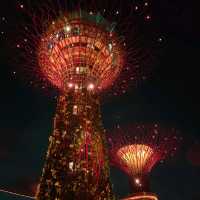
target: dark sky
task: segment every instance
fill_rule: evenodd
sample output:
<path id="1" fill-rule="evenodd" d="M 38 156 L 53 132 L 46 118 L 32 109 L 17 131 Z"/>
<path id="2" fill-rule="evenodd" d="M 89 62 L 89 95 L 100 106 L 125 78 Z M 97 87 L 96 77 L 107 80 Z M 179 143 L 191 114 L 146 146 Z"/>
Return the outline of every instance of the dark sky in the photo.
<path id="1" fill-rule="evenodd" d="M 154 1 L 152 10 L 153 14 L 152 20 L 156 20 L 159 28 L 163 34 L 165 45 L 165 49 L 161 57 L 153 75 L 150 80 L 140 85 L 138 88 L 130 89 L 129 94 L 111 99 L 102 105 L 102 114 L 105 127 L 108 128 L 117 123 L 142 122 L 160 122 L 170 124 L 178 128 L 181 132 L 185 141 L 178 155 L 174 158 L 166 162 L 155 167 L 151 174 L 152 191 L 158 194 L 161 200 L 196 200 L 200 199 L 199 181 L 200 177 L 200 161 L 196 158 L 200 157 L 200 149 L 199 145 L 200 137 L 200 122 L 199 124 L 200 108 L 199 88 L 200 82 L 199 73 L 200 61 L 199 57 L 200 47 L 200 32 L 198 20 L 200 16 L 197 11 L 197 6 L 192 1 L 168 0 L 163 0 L 158 2 Z M 11 64 L 8 60 L 8 51 L 4 51 L 5 43 L 9 43 L 6 34 L 5 25 L 1 17 L 7 17 L 17 14 L 9 6 L 15 6 L 15 1 L 1 1 L 0 12 L 1 18 L 0 25 L 0 31 L 5 31 L 5 34 L 1 34 L 0 59 L 0 89 L 1 93 L 0 104 L 0 131 L 1 135 L 0 144 L 0 187 L 21 193 L 30 194 L 39 178 L 43 164 L 43 160 L 47 146 L 47 138 L 51 132 L 53 115 L 55 110 L 55 102 L 39 90 L 29 87 L 10 73 Z M 120 196 L 124 196 L 128 194 L 129 190 L 127 177 L 123 173 L 116 169 L 112 168 L 111 173 L 111 178 L 114 185 L 115 192 Z M 24 199 L 19 197 L 15 198 L 0 193 L 0 200 Z"/>

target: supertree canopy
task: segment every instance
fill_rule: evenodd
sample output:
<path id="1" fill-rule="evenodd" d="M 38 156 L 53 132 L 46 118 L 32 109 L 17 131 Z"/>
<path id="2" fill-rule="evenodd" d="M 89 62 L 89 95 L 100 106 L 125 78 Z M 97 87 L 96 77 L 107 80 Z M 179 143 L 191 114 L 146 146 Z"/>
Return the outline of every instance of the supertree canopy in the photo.
<path id="1" fill-rule="evenodd" d="M 145 48 L 149 45 L 148 39 L 139 40 L 136 33 L 136 25 L 133 13 L 140 8 L 129 1 L 109 1 L 105 0 L 93 1 L 53 1 L 49 0 L 46 4 L 40 4 L 29 11 L 26 4 L 19 5 L 19 9 L 24 10 L 27 14 L 21 37 L 16 46 L 21 53 L 18 59 L 26 65 L 22 70 L 31 72 L 32 79 L 30 83 L 42 81 L 42 88 L 50 85 L 59 92 L 55 117 L 54 120 L 53 132 L 49 139 L 49 144 L 46 159 L 36 197 L 39 200 L 77 200 L 81 199 L 90 200 L 110 200 L 114 199 L 109 178 L 109 168 L 107 156 L 107 151 L 105 147 L 106 141 L 101 119 L 99 99 L 99 93 L 110 88 L 118 88 L 116 94 L 125 92 L 130 80 L 136 83 L 139 79 L 144 79 L 150 68 L 152 57 L 151 47 Z M 148 14 L 144 19 L 148 22 L 151 18 Z M 148 7 L 148 4 L 144 4 L 143 7 Z"/>
<path id="2" fill-rule="evenodd" d="M 124 199 L 152 200 L 156 200 L 158 199 L 156 195 L 150 193 L 149 174 L 154 166 L 160 161 L 162 161 L 168 156 L 172 156 L 176 151 L 180 143 L 181 139 L 178 135 L 176 130 L 162 127 L 157 124 L 149 125 L 143 125 L 132 125 L 125 128 L 124 129 L 118 128 L 114 130 L 114 134 L 108 136 L 109 145 L 110 149 L 110 157 L 112 164 L 118 167 L 128 175 L 134 194 Z"/>
<path id="3" fill-rule="evenodd" d="M 66 91 L 73 88 L 79 90 L 82 88 L 87 88 L 96 92 L 106 91 L 108 95 L 112 94 L 117 95 L 126 92 L 130 85 L 136 86 L 138 82 L 147 78 L 150 74 L 155 63 L 155 55 L 157 47 L 159 47 L 163 40 L 162 36 L 151 29 L 149 25 L 151 21 L 151 1 L 137 1 L 141 3 L 134 3 L 130 0 L 122 1 L 97 1 L 91 0 L 87 1 L 81 0 L 68 1 L 68 2 L 60 0 L 56 1 L 47 0 L 47 4 L 38 2 L 39 6 L 31 6 L 27 4 L 21 4 L 17 7 L 25 13 L 25 21 L 22 28 L 19 29 L 20 34 L 16 41 L 16 46 L 18 50 L 16 58 L 16 62 L 20 64 L 21 70 L 25 73 L 28 80 L 31 85 L 41 85 L 42 88 L 56 88 L 60 92 Z M 30 16 L 29 20 L 26 16 Z"/>
<path id="4" fill-rule="evenodd" d="M 69 13 L 63 16 L 57 20 L 52 22 L 52 24 L 46 32 L 42 35 L 41 42 L 38 49 L 38 58 L 40 67 L 43 74 L 51 83 L 62 91 L 66 91 L 73 88 L 80 90 L 83 88 L 96 91 L 104 89 L 111 85 L 120 73 L 124 63 L 124 53 L 122 43 L 120 40 L 112 30 L 112 26 L 99 14 L 95 15 L 91 15 L 80 10 L 79 12 Z"/>

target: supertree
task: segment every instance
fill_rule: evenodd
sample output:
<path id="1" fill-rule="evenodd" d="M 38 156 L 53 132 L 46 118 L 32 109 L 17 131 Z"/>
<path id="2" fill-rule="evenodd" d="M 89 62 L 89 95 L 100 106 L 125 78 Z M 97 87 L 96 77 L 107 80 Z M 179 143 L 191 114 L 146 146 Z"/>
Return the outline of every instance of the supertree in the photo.
<path id="1" fill-rule="evenodd" d="M 108 137 L 110 158 L 113 165 L 118 167 L 128 175 L 131 187 L 133 191 L 133 195 L 123 199 L 126 200 L 158 200 L 158 196 L 150 192 L 150 186 L 149 175 L 153 167 L 159 162 L 164 160 L 169 156 L 173 156 L 179 146 L 182 139 L 179 135 L 177 130 L 173 128 L 165 128 L 160 125 L 156 124 L 150 124 L 142 125 L 133 124 L 124 128 L 118 128 L 112 131 L 112 135 L 109 133 Z"/>
<path id="2" fill-rule="evenodd" d="M 79 11 L 68 13 L 53 22 L 42 36 L 41 41 L 38 47 L 38 60 L 41 71 L 52 84 L 59 89 L 61 94 L 58 100 L 56 115 L 54 121 L 54 131 L 51 137 L 45 165 L 37 197 L 39 199 L 47 198 L 52 199 L 56 198 L 61 199 L 112 199 L 108 170 L 108 164 L 105 157 L 104 132 L 101 122 L 101 117 L 99 107 L 98 92 L 109 86 L 116 78 L 120 72 L 124 61 L 123 53 L 123 48 L 119 39 L 114 33 L 110 33 L 109 24 L 99 15 L 91 15 L 80 10 Z"/>
<path id="3" fill-rule="evenodd" d="M 27 19 L 28 23 L 24 25 L 22 37 L 17 44 L 17 48 L 21 50 L 20 60 L 27 64 L 25 70 L 32 71 L 31 75 L 42 82 L 42 88 L 50 86 L 58 90 L 58 96 L 56 112 L 54 120 L 53 132 L 49 139 L 49 144 L 46 159 L 36 197 L 37 200 L 50 199 L 56 200 L 75 199 L 94 199 L 98 200 L 109 199 L 114 199 L 109 178 L 109 169 L 107 155 L 105 145 L 106 141 L 103 127 L 101 121 L 99 97 L 102 92 L 106 90 L 112 85 L 118 85 L 116 80 L 121 80 L 120 91 L 124 92 L 129 80 L 136 82 L 144 78 L 145 74 L 150 71 L 146 64 L 152 59 L 152 53 L 149 48 L 140 47 L 135 28 L 135 21 L 133 16 L 134 6 L 124 6 L 121 1 L 112 15 L 114 3 L 111 8 L 106 1 L 76 1 L 65 3 L 63 7 L 61 1 L 55 5 L 50 0 L 51 4 L 41 5 L 37 11 L 29 12 L 31 21 Z M 18 7 L 26 12 L 26 5 L 22 4 Z M 117 79 L 120 73 L 122 74 L 123 79 Z M 147 16 L 147 21 L 151 18 Z"/>

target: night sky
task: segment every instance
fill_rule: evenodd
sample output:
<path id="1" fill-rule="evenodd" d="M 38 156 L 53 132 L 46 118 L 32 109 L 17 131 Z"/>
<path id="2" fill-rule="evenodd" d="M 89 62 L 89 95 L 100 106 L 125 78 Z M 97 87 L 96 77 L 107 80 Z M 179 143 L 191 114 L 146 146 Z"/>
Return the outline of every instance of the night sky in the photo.
<path id="1" fill-rule="evenodd" d="M 156 166 L 152 171 L 151 176 L 151 181 L 152 191 L 158 194 L 161 200 L 200 200 L 200 194 L 199 186 L 200 172 L 200 125 L 199 121 L 200 111 L 199 85 L 200 85 L 199 71 L 200 61 L 199 57 L 200 45 L 200 32 L 198 20 L 200 16 L 197 11 L 197 6 L 192 1 L 168 0 L 163 0 L 159 2 L 155 1 L 152 8 L 153 17 L 163 35 L 165 46 L 158 63 L 151 78 L 143 83 L 138 88 L 131 88 L 128 94 L 110 99 L 102 104 L 102 115 L 105 128 L 109 128 L 119 123 L 142 122 L 158 122 L 165 123 L 177 128 L 181 133 L 184 139 L 182 146 L 176 157 Z M 18 14 L 14 9 L 16 4 L 14 0 L 1 1 L 0 12 L 0 33 L 0 40 L 1 44 L 0 49 L 0 89 L 1 93 L 0 104 L 0 131 L 1 135 L 0 144 L 0 188 L 6 189 L 17 192 L 32 195 L 36 184 L 40 176 L 45 154 L 47 147 L 48 137 L 51 132 L 52 124 L 52 119 L 54 115 L 56 102 L 50 98 L 39 89 L 35 89 L 27 85 L 20 79 L 12 75 L 11 70 L 15 64 L 9 61 L 9 51 L 4 49 L 10 42 L 6 35 L 6 23 L 3 17 L 8 18 Z M 111 179 L 114 186 L 114 190 L 119 197 L 126 196 L 129 192 L 128 179 L 123 173 L 113 167 L 111 170 Z M 14 197 L 4 194 L 0 194 L 0 200 L 27 199 L 25 198 Z"/>

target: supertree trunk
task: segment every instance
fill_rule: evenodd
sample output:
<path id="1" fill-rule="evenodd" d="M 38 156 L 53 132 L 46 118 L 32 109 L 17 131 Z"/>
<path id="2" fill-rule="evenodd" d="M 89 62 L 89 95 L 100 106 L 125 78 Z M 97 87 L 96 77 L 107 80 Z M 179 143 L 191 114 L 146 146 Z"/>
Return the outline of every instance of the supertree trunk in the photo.
<path id="1" fill-rule="evenodd" d="M 87 91 L 73 91 L 59 97 L 54 122 L 54 127 L 53 132 L 49 139 L 49 145 L 45 163 L 42 175 L 36 196 L 36 200 L 112 200 L 114 199 L 109 178 L 109 169 L 106 149 L 105 146 L 105 138 L 104 136 L 105 132 L 103 128 L 101 120 L 99 100 L 97 96 Z"/>

